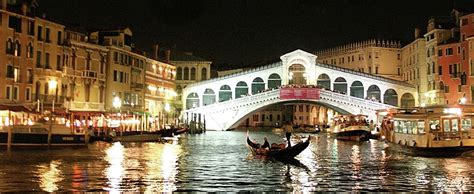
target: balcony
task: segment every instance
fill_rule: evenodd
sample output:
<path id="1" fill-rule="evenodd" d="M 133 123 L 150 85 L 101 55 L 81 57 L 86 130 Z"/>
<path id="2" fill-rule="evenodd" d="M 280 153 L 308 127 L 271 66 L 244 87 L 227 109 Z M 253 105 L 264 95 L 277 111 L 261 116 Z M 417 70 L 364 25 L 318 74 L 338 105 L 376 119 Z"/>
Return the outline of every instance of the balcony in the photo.
<path id="1" fill-rule="evenodd" d="M 41 94 L 37 96 L 37 94 L 36 93 L 32 93 L 32 99 L 37 100 L 35 101 L 39 100 L 44 103 L 47 104 L 53 103 L 52 102 L 54 98 L 55 103 L 63 103 L 65 101 L 66 97 L 64 96 L 47 95 Z"/>
<path id="2" fill-rule="evenodd" d="M 97 74 L 98 75 L 96 71 L 86 70 L 84 71 L 82 71 L 82 77 L 89 78 L 94 78 L 94 79 L 98 78 Z"/>
<path id="3" fill-rule="evenodd" d="M 144 89 L 144 84 L 142 83 L 131 82 L 131 88 L 140 89 Z"/>

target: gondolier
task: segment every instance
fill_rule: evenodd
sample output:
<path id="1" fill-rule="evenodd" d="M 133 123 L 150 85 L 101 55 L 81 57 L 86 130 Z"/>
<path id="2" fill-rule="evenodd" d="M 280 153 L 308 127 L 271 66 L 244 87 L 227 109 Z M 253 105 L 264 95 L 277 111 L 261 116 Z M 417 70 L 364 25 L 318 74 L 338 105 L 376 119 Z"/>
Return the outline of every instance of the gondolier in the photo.
<path id="1" fill-rule="evenodd" d="M 288 147 L 291 147 L 291 133 L 293 132 L 293 128 L 292 123 L 293 122 L 289 121 L 284 125 L 283 129 L 284 128 L 287 141 L 288 141 Z"/>

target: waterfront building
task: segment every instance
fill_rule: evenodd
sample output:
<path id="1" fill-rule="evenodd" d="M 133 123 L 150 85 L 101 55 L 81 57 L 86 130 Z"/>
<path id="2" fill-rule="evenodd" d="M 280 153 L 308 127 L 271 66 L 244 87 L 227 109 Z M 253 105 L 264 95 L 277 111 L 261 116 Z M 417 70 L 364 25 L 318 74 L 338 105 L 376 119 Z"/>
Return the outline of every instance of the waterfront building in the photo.
<path id="1" fill-rule="evenodd" d="M 401 45 L 399 41 L 385 40 L 377 40 L 374 39 L 365 41 L 352 43 L 345 45 L 314 52 L 317 57 L 318 55 L 317 61 L 320 63 L 329 64 L 357 71 L 399 80 L 401 79 Z"/>
<path id="2" fill-rule="evenodd" d="M 146 86 L 145 93 L 145 109 L 149 116 L 147 120 L 148 125 L 147 128 L 154 129 L 163 128 L 165 124 L 176 124 L 174 119 L 178 117 L 179 115 L 175 108 L 175 100 L 177 95 L 175 91 L 176 86 L 175 82 L 176 72 L 176 67 L 168 62 L 166 62 L 159 60 L 158 45 L 155 45 L 154 58 L 147 58 L 146 63 L 146 69 L 145 82 Z M 165 58 L 169 60 L 169 56 Z"/>
<path id="3" fill-rule="evenodd" d="M 107 60 L 108 49 L 103 46 L 89 42 L 87 32 L 82 31 L 75 29 L 68 29 L 66 26 L 65 35 L 64 54 L 56 57 L 61 60 L 62 74 L 61 96 L 65 96 L 66 100 L 64 106 L 68 113 L 70 113 L 71 119 L 79 121 L 83 125 L 87 125 L 91 124 L 95 127 L 106 127 L 104 114 L 105 112 L 105 99 Z M 85 123 L 90 120 L 92 123 Z"/>
<path id="4" fill-rule="evenodd" d="M 461 54 L 461 66 L 463 70 L 469 70 L 467 73 L 465 85 L 462 86 L 463 93 L 462 96 L 457 96 L 462 100 L 466 101 L 466 103 L 474 103 L 474 45 L 474 13 L 471 13 L 460 16 L 460 22 Z"/>
<path id="5" fill-rule="evenodd" d="M 182 52 L 174 51 L 169 54 L 170 58 L 169 59 L 170 63 L 176 66 L 176 87 L 177 99 L 181 99 L 176 101 L 176 108 L 181 112 L 182 102 L 182 90 L 189 85 L 198 82 L 202 81 L 209 80 L 211 76 L 211 61 L 195 56 L 190 52 Z"/>
<path id="6" fill-rule="evenodd" d="M 147 60 L 143 52 L 133 47 L 132 38 L 132 31 L 128 28 L 118 28 L 120 29 L 97 31 L 90 34 L 90 41 L 96 44 L 102 45 L 106 47 L 108 51 L 107 58 L 107 67 L 106 74 L 107 74 L 105 94 L 105 110 L 112 113 L 116 113 L 120 120 L 127 120 L 125 130 L 135 130 L 145 128 L 144 113 L 145 66 Z"/>
<path id="7" fill-rule="evenodd" d="M 444 95 L 445 91 L 444 84 L 441 79 L 440 74 L 443 69 L 441 65 L 438 61 L 438 45 L 449 42 L 453 42 L 452 39 L 454 39 L 458 31 L 456 27 L 455 21 L 453 21 L 452 17 L 432 17 L 428 22 L 427 28 L 427 32 L 424 36 L 426 40 L 426 62 L 428 66 L 428 91 L 424 94 L 427 98 L 426 105 L 435 104 L 444 104 L 447 102 Z"/>
<path id="8" fill-rule="evenodd" d="M 418 93 L 418 99 L 420 99 L 420 103 L 427 103 L 427 98 L 424 94 L 428 91 L 427 84 L 428 86 L 428 80 L 427 76 L 428 72 L 426 61 L 426 39 L 421 36 L 420 29 L 416 28 L 415 33 L 414 40 L 405 46 L 401 48 L 402 66 L 402 80 L 411 84 L 417 87 Z"/>

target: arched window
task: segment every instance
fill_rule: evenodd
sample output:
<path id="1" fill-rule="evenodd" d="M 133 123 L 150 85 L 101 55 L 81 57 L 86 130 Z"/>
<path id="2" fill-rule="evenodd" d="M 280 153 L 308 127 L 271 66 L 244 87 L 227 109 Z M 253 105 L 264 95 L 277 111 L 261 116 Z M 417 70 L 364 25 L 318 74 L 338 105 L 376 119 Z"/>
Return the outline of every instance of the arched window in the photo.
<path id="1" fill-rule="evenodd" d="M 49 85 L 50 84 L 46 83 L 44 85 L 44 95 L 48 95 L 49 93 Z"/>
<path id="2" fill-rule="evenodd" d="M 381 96 L 381 92 L 378 86 L 376 85 L 373 85 L 369 86 L 369 87 L 367 91 L 367 97 L 370 101 L 371 100 L 375 101 L 380 102 Z"/>
<path id="3" fill-rule="evenodd" d="M 224 85 L 220 87 L 219 94 L 219 102 L 222 102 L 227 101 L 231 99 L 232 99 L 232 91 L 230 87 L 231 86 L 225 85 Z"/>
<path id="4" fill-rule="evenodd" d="M 189 80 L 196 80 L 196 68 L 192 67 L 191 70 L 191 79 Z"/>
<path id="5" fill-rule="evenodd" d="M 204 93 L 203 96 L 203 106 L 206 106 L 212 104 L 216 102 L 216 97 L 215 93 L 212 89 L 208 88 L 207 88 Z"/>
<path id="6" fill-rule="evenodd" d="M 187 96 L 186 101 L 186 109 L 189 109 L 199 107 L 199 97 L 197 93 L 191 93 Z"/>
<path id="7" fill-rule="evenodd" d="M 270 89 L 277 88 L 281 86 L 281 78 L 278 74 L 274 73 L 270 75 L 268 79 L 268 89 Z"/>
<path id="8" fill-rule="evenodd" d="M 338 77 L 334 82 L 333 86 L 334 90 L 334 91 L 345 94 L 347 93 L 347 83 L 345 79 L 341 77 Z"/>
<path id="9" fill-rule="evenodd" d="M 398 106 L 398 96 L 397 92 L 393 89 L 389 89 L 385 91 L 384 95 L 384 99 L 383 103 L 386 104 L 394 106 Z"/>
<path id="10" fill-rule="evenodd" d="M 359 81 L 355 81 L 351 84 L 350 91 L 350 96 L 361 98 L 364 98 L 364 88 L 363 84 Z"/>
<path id="11" fill-rule="evenodd" d="M 265 90 L 265 84 L 263 80 L 259 77 L 255 78 L 252 82 L 252 94 L 256 94 L 261 92 Z"/>
<path id="12" fill-rule="evenodd" d="M 242 97 L 248 95 L 248 86 L 245 81 L 241 81 L 237 83 L 235 90 L 235 99 L 241 98 Z"/>
<path id="13" fill-rule="evenodd" d="M 202 68 L 201 71 L 201 80 L 207 80 L 207 68 Z"/>
<path id="14" fill-rule="evenodd" d="M 182 80 L 183 76 L 182 78 L 182 72 L 183 74 L 182 69 L 183 68 L 179 67 L 177 69 L 177 74 L 176 72 L 177 75 L 176 80 Z"/>
<path id="15" fill-rule="evenodd" d="M 34 49 L 31 42 L 30 44 L 29 42 L 27 49 L 27 57 L 29 58 L 33 58 L 33 55 Z"/>
<path id="16" fill-rule="evenodd" d="M 19 41 L 17 39 L 15 42 L 14 55 L 17 56 L 21 56 L 21 45 Z"/>
<path id="17" fill-rule="evenodd" d="M 320 76 L 319 74 L 317 81 L 317 85 L 323 88 L 327 89 L 331 89 L 330 84 L 331 86 L 331 81 L 329 76 L 326 74 L 321 74 Z"/>
<path id="18" fill-rule="evenodd" d="M 13 43 L 12 39 L 9 38 L 6 43 L 6 54 L 13 54 L 14 49 L 13 48 Z"/>
<path id="19" fill-rule="evenodd" d="M 413 95 L 410 93 L 404 93 L 401 98 L 401 108 L 411 108 L 415 106 L 415 101 Z"/>
<path id="20" fill-rule="evenodd" d="M 189 68 L 187 67 L 184 68 L 184 73 L 183 80 L 189 80 Z"/>

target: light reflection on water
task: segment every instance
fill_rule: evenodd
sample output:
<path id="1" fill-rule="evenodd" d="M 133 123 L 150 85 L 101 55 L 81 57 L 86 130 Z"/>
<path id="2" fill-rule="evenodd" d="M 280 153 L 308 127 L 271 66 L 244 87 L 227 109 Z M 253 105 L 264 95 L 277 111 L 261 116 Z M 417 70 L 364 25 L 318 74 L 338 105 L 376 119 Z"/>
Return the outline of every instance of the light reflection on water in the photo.
<path id="1" fill-rule="evenodd" d="M 115 143 L 95 143 L 88 148 L 39 150 L 16 150 L 12 152 L 0 151 L 0 191 L 45 191 L 49 192 L 62 191 L 104 191 L 115 193 L 127 191 L 148 193 L 182 191 L 208 191 L 212 192 L 225 191 L 235 192 L 240 191 L 290 191 L 294 192 L 331 191 L 468 191 L 474 191 L 474 160 L 468 157 L 450 158 L 428 158 L 408 156 L 400 152 L 400 148 L 375 140 L 361 143 L 335 140 L 322 133 L 314 136 L 309 147 L 298 156 L 296 161 L 285 163 L 279 161 L 259 159 L 251 156 L 245 144 L 245 129 L 227 132 L 208 132 L 204 135 L 184 136 L 178 141 L 167 143 L 133 143 L 129 144 Z M 271 143 L 284 143 L 284 134 L 275 134 L 268 130 L 252 130 L 250 136 L 260 142 L 267 136 Z"/>

